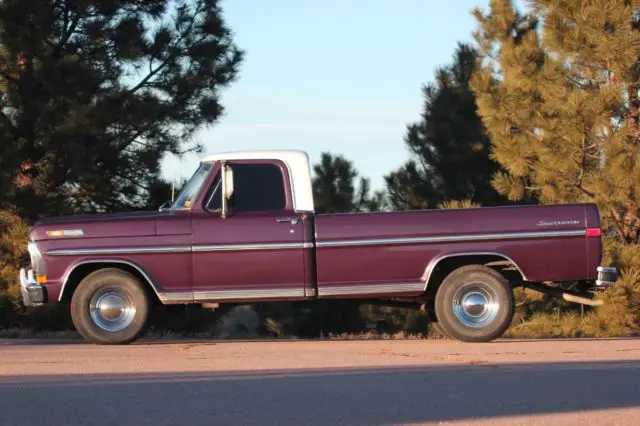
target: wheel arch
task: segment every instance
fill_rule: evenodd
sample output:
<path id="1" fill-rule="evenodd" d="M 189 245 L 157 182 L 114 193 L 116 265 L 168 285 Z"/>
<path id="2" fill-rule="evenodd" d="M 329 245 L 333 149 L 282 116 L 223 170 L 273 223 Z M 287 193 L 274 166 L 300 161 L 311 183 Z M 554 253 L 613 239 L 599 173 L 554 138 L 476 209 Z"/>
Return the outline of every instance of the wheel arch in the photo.
<path id="1" fill-rule="evenodd" d="M 64 277 L 60 293 L 58 299 L 59 302 L 66 302 L 70 301 L 72 296 L 80 282 L 91 273 L 101 269 L 110 268 L 116 268 L 130 273 L 137 277 L 153 297 L 156 303 L 161 303 L 161 298 L 156 286 L 150 276 L 146 273 L 142 267 L 133 262 L 119 259 L 92 259 L 78 262 L 73 265 L 67 272 Z"/>
<path id="2" fill-rule="evenodd" d="M 434 295 L 445 276 L 456 269 L 466 265 L 477 264 L 496 268 L 501 273 L 508 278 L 515 278 L 523 281 L 527 281 L 527 276 L 523 270 L 512 257 L 506 254 L 498 252 L 456 252 L 443 254 L 434 258 L 429 264 L 425 270 L 423 278 L 425 285 L 425 293 Z"/>

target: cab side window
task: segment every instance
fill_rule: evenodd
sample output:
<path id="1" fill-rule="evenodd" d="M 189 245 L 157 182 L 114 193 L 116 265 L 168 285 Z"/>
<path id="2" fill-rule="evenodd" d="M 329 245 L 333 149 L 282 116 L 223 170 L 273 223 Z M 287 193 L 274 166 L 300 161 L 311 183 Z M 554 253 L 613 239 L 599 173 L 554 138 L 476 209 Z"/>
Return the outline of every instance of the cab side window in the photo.
<path id="1" fill-rule="evenodd" d="M 247 211 L 259 211 L 280 210 L 284 209 L 286 204 L 284 183 L 282 171 L 279 167 L 273 164 L 236 164 L 232 166 L 234 182 L 233 209 L 238 212 Z"/>
<path id="2" fill-rule="evenodd" d="M 230 202 L 235 212 L 281 210 L 285 208 L 286 202 L 284 179 L 281 169 L 273 164 L 230 164 L 233 171 L 234 193 Z M 215 179 L 212 186 L 213 190 L 205 208 L 210 211 L 221 210 L 221 180 L 219 174 Z"/>

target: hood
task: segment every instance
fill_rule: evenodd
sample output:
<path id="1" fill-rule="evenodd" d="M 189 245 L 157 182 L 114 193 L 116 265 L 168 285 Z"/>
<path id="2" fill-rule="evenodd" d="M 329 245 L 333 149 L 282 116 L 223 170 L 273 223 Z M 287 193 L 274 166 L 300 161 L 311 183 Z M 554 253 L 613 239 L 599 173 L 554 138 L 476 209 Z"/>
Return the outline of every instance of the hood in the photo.
<path id="1" fill-rule="evenodd" d="M 107 237 L 145 236 L 156 235 L 156 220 L 172 214 L 172 211 L 151 211 L 93 214 L 55 217 L 42 219 L 35 223 L 29 234 L 30 239 L 34 241 L 52 239 L 94 238 Z M 49 235 L 53 231 L 64 231 L 65 235 Z"/>

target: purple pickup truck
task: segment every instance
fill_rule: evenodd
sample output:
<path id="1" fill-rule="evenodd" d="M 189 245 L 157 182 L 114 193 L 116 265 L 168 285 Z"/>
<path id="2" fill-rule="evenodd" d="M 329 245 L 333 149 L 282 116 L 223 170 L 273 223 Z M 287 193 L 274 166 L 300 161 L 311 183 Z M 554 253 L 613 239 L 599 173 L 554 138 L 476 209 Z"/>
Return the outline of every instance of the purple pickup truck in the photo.
<path id="1" fill-rule="evenodd" d="M 143 335 L 153 308 L 159 304 L 250 303 L 272 301 L 302 301 L 337 298 L 423 309 L 444 334 L 465 342 L 491 341 L 505 333 L 514 315 L 514 288 L 522 286 L 574 302 L 595 305 L 594 292 L 615 285 L 617 269 L 601 265 L 602 245 L 599 213 L 595 205 L 584 204 L 337 214 L 315 214 L 308 156 L 303 151 L 275 151 L 226 152 L 205 158 L 172 204 L 157 211 L 50 218 L 37 222 L 29 233 L 30 266 L 19 271 L 23 300 L 28 307 L 49 303 L 68 303 L 76 331 L 88 341 L 103 344 L 126 344 Z"/>

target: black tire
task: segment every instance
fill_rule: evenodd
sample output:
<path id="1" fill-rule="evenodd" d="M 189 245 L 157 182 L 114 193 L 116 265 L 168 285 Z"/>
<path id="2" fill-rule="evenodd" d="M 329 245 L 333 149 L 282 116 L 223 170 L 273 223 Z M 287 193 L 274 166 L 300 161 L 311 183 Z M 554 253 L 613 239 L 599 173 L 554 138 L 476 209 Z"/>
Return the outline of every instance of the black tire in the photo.
<path id="1" fill-rule="evenodd" d="M 149 296 L 143 284 L 133 275 L 128 272 L 115 268 L 104 268 L 90 274 L 81 281 L 74 293 L 71 302 L 71 317 L 77 332 L 87 341 L 99 344 L 127 344 L 133 342 L 144 334 L 150 313 L 150 301 Z M 118 313 L 121 324 L 113 320 Z M 105 307 L 103 311 L 94 308 L 101 305 Z M 128 310 L 120 310 L 121 306 L 129 306 Z M 110 304 L 114 308 L 110 310 L 106 309 Z"/>
<path id="2" fill-rule="evenodd" d="M 444 330 L 439 322 L 432 322 L 430 325 L 433 330 L 442 337 L 446 339 L 451 339 L 452 337 Z"/>
<path id="3" fill-rule="evenodd" d="M 508 282 L 500 273 L 491 268 L 480 265 L 469 265 L 458 268 L 445 278 L 436 294 L 435 303 L 435 309 L 439 326 L 445 334 L 463 342 L 489 342 L 503 335 L 512 322 L 515 310 L 515 300 L 513 291 Z M 460 302 L 465 300 L 482 302 L 483 300 L 492 302 L 491 306 L 477 307 L 479 305 L 463 307 Z"/>

